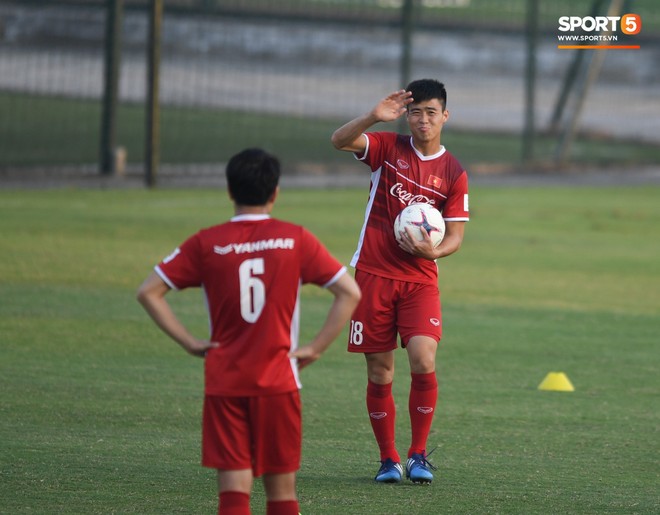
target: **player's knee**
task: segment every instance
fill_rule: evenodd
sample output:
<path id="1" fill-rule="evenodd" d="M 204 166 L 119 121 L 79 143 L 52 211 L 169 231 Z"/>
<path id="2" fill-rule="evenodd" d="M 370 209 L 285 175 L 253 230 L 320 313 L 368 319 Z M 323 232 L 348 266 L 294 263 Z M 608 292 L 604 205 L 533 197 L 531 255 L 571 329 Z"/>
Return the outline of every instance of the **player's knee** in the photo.
<path id="1" fill-rule="evenodd" d="M 427 374 L 435 371 L 435 352 L 425 352 L 421 353 L 409 353 L 410 372 L 416 374 Z"/>
<path id="2" fill-rule="evenodd" d="M 386 355 L 373 354 L 371 355 L 366 355 L 367 361 L 367 374 L 370 381 L 377 384 L 388 384 L 393 381 L 394 371 L 394 362 Z"/>
<path id="3" fill-rule="evenodd" d="M 372 382 L 378 384 L 388 384 L 392 382 L 394 376 L 393 371 L 381 370 L 375 371 L 368 371 L 368 379 Z"/>

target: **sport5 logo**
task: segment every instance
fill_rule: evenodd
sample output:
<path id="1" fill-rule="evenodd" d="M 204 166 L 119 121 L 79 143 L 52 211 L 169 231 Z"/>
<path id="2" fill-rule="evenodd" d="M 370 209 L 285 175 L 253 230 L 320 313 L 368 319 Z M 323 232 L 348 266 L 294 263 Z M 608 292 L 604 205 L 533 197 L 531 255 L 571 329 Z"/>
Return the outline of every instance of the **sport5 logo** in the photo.
<path id="1" fill-rule="evenodd" d="M 579 29 L 585 32 L 616 32 L 618 27 L 624 35 L 633 35 L 637 34 L 641 31 L 642 25 L 641 17 L 636 14 L 629 13 L 621 16 L 587 16 L 583 17 L 577 16 L 563 16 L 558 19 L 558 30 L 562 32 L 573 32 Z"/>

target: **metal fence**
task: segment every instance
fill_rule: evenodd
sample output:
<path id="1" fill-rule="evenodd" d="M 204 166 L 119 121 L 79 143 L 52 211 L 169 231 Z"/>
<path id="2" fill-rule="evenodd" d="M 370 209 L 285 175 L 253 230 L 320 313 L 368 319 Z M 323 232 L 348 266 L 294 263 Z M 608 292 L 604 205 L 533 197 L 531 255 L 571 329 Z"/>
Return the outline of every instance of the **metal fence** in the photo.
<path id="1" fill-rule="evenodd" d="M 529 81 L 529 7 L 536 4 L 532 115 L 536 131 L 546 131 L 556 109 L 576 52 L 557 52 L 557 19 L 564 15 L 587 16 L 596 8 L 604 15 L 611 2 L 594 0 L 555 1 L 531 0 L 165 0 L 160 34 L 158 163 L 182 174 L 223 163 L 234 152 L 249 145 L 261 145 L 283 156 L 287 171 L 337 166 L 338 156 L 330 149 L 329 136 L 335 127 L 370 108 L 380 97 L 403 86 L 408 78 L 435 77 L 447 84 L 451 117 L 448 130 L 521 134 L 529 120 Z M 103 169 L 107 142 L 112 142 L 111 168 L 140 174 L 148 160 L 148 110 L 150 1 L 125 0 L 119 13 L 117 40 L 107 39 L 109 14 L 119 0 L 43 1 L 0 1 L 0 171 L 12 168 Z M 645 26 L 635 40 L 643 47 L 637 52 L 608 52 L 579 121 L 580 129 L 615 137 L 660 142 L 660 67 L 660 18 L 653 0 L 622 2 L 625 12 L 638 12 Z M 110 126 L 107 113 L 108 55 L 114 43 L 117 54 L 117 101 Z M 487 159 L 477 153 L 462 158 L 469 162 Z"/>

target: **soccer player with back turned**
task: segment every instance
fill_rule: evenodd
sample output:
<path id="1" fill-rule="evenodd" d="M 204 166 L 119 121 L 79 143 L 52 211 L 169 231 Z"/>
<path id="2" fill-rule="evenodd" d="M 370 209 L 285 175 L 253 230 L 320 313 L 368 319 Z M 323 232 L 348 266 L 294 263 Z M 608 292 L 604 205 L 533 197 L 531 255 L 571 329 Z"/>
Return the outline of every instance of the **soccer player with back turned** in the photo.
<path id="1" fill-rule="evenodd" d="M 198 231 L 160 263 L 139 288 L 138 299 L 158 326 L 189 353 L 205 358 L 205 390 L 202 431 L 202 465 L 217 469 L 219 498 L 218 514 L 245 515 L 250 514 L 250 496 L 254 477 L 263 476 L 268 515 L 299 515 L 295 480 L 301 457 L 301 414 L 299 369 L 317 360 L 345 326 L 360 298 L 359 287 L 347 271 L 312 234 L 301 226 L 271 218 L 270 214 L 279 190 L 280 165 L 276 158 L 259 149 L 248 149 L 232 157 L 226 168 L 228 191 L 234 203 L 235 215 L 229 222 Z M 211 324 L 211 340 L 198 339 L 176 318 L 165 297 L 169 290 L 203 287 Z M 335 296 L 325 321 L 309 345 L 298 347 L 298 333 L 300 290 L 303 283 L 311 283 L 328 289 Z"/>
<path id="2" fill-rule="evenodd" d="M 412 440 L 407 452 L 405 472 L 407 478 L 416 483 L 431 483 L 434 468 L 427 459 L 426 446 L 437 402 L 438 386 L 435 370 L 436 349 L 442 334 L 440 301 L 436 260 L 456 252 L 462 244 L 465 224 L 469 219 L 467 173 L 441 143 L 441 131 L 448 118 L 446 89 L 443 84 L 431 79 L 413 81 L 405 90 L 396 91 L 380 101 L 373 109 L 336 130 L 332 136 L 332 143 L 337 149 L 351 152 L 371 169 L 371 187 L 363 226 L 351 265 L 356 268 L 355 277 L 362 291 L 362 298 L 351 320 L 348 351 L 365 354 L 367 369 L 367 387 L 366 402 L 372 428 L 379 447 L 381 466 L 374 480 L 385 483 L 399 483 L 404 473 L 395 443 L 395 405 L 392 393 L 394 373 L 394 351 L 397 347 L 397 332 L 408 355 L 411 375 L 409 406 Z M 427 233 L 420 242 L 407 232 L 398 244 L 393 233 L 393 223 L 400 210 L 414 202 L 429 203 L 442 212 L 446 227 L 445 237 L 436 248 Z M 405 114 L 411 135 L 404 135 L 391 132 L 366 132 L 376 123 L 393 121 Z"/>

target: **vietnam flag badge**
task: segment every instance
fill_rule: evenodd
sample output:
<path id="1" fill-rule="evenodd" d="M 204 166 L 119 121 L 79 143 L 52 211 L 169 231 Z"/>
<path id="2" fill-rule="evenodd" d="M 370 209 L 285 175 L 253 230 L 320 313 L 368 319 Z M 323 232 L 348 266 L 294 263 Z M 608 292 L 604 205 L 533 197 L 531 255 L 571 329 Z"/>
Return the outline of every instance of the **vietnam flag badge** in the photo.
<path id="1" fill-rule="evenodd" d="M 436 176 L 432 175 L 430 175 L 426 184 L 435 187 L 440 187 L 442 183 L 442 179 Z"/>

